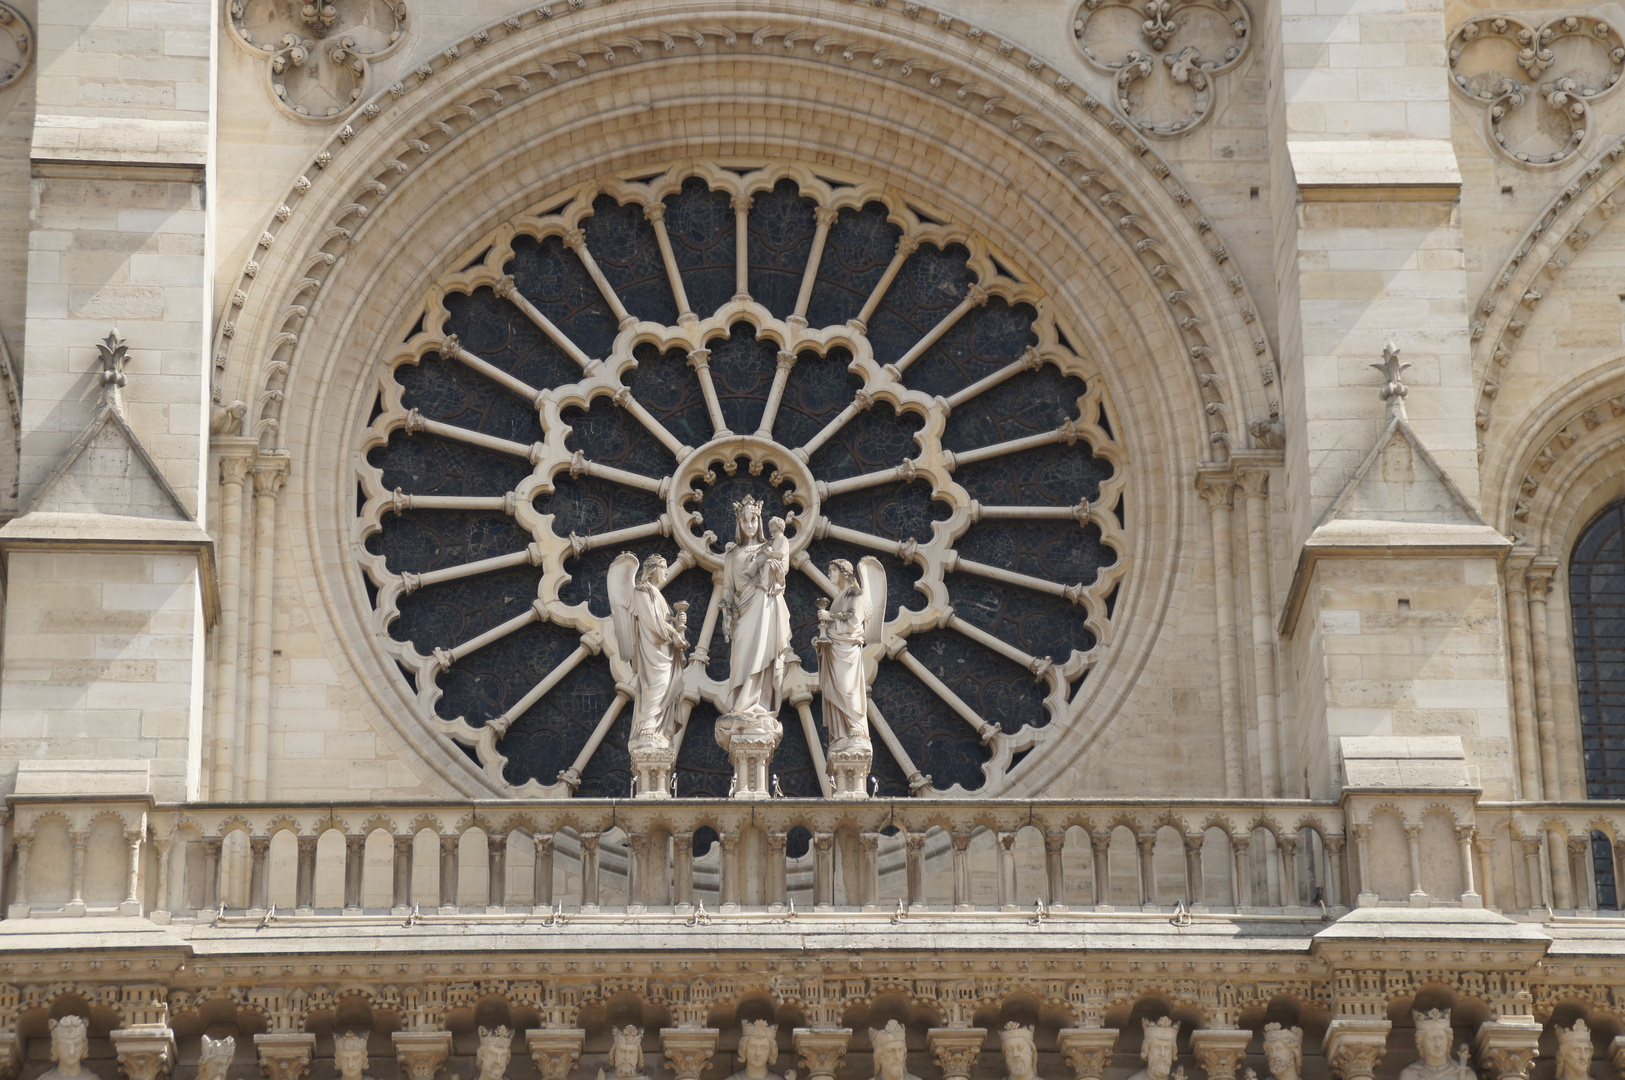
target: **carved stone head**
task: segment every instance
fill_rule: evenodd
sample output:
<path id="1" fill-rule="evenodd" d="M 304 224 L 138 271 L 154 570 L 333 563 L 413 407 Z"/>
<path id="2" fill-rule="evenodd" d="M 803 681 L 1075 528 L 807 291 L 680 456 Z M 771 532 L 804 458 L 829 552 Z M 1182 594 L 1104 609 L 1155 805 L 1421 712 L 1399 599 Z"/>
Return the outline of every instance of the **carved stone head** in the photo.
<path id="1" fill-rule="evenodd" d="M 786 528 L 786 520 L 782 517 L 775 516 L 768 521 L 768 535 L 773 538 L 777 538 L 783 536 Z"/>
<path id="2" fill-rule="evenodd" d="M 202 1036 L 197 1080 L 223 1080 L 234 1056 L 235 1050 L 235 1038 L 229 1035 L 215 1040 L 206 1035 Z"/>
<path id="3" fill-rule="evenodd" d="M 644 1054 L 642 1046 L 643 1030 L 630 1024 L 624 1027 L 612 1028 L 613 1040 L 610 1055 L 611 1063 L 618 1078 L 633 1078 L 641 1075 L 644 1062 Z"/>
<path id="4" fill-rule="evenodd" d="M 1277 1023 L 1270 1023 L 1265 1026 L 1263 1048 L 1266 1061 L 1275 1080 L 1294 1080 L 1299 1075 L 1302 1064 L 1302 1045 L 1303 1033 L 1300 1027 L 1285 1027 Z"/>
<path id="5" fill-rule="evenodd" d="M 1448 1063 L 1453 1035 L 1450 1022 L 1451 1014 L 1450 1009 L 1433 1009 L 1426 1012 L 1413 1011 L 1418 1055 L 1423 1065 L 1431 1069 L 1439 1068 Z"/>
<path id="6" fill-rule="evenodd" d="M 1140 1051 L 1142 1058 L 1146 1063 L 1146 1072 L 1155 1080 L 1165 1080 L 1170 1075 L 1176 1054 L 1179 1025 L 1167 1016 L 1156 1020 L 1142 1020 L 1143 1039 Z"/>
<path id="7" fill-rule="evenodd" d="M 761 1070 L 778 1058 L 777 1025 L 761 1020 L 743 1022 L 737 1053 L 749 1071 Z"/>
<path id="8" fill-rule="evenodd" d="M 1583 1019 L 1578 1019 L 1572 1028 L 1557 1027 L 1558 1041 L 1555 1080 L 1587 1080 L 1594 1052 L 1594 1047 L 1589 1027 Z"/>
<path id="9" fill-rule="evenodd" d="M 368 1064 L 367 1037 L 364 1033 L 352 1032 L 335 1035 L 334 1064 L 340 1076 L 340 1080 L 361 1080 Z"/>
<path id="10" fill-rule="evenodd" d="M 1031 1080 L 1036 1074 L 1037 1055 L 1033 1028 L 1011 1020 L 998 1032 L 1010 1080 Z"/>
<path id="11" fill-rule="evenodd" d="M 649 582 L 654 584 L 658 587 L 661 580 L 664 576 L 668 565 L 666 559 L 655 553 L 644 560 L 640 567 L 637 578 L 639 584 Z"/>
<path id="12" fill-rule="evenodd" d="M 761 541 L 764 537 L 762 522 L 762 503 L 752 497 L 748 497 L 734 504 L 737 525 L 736 540 L 740 545 Z"/>
<path id="13" fill-rule="evenodd" d="M 60 1071 L 69 1075 L 76 1074 L 88 1048 L 88 1021 L 83 1017 L 71 1015 L 49 1021 L 52 1059 L 57 1063 Z"/>
<path id="14" fill-rule="evenodd" d="M 892 1019 L 881 1029 L 869 1028 L 869 1035 L 872 1046 L 876 1077 L 880 1080 L 903 1080 L 907 1075 L 906 1059 L 907 1051 L 905 1029 L 899 1021 Z"/>
<path id="15" fill-rule="evenodd" d="M 512 1030 L 503 1024 L 491 1028 L 479 1027 L 478 1031 L 479 1041 L 475 1062 L 479 1071 L 478 1080 L 502 1080 L 510 1063 L 512 1052 Z"/>

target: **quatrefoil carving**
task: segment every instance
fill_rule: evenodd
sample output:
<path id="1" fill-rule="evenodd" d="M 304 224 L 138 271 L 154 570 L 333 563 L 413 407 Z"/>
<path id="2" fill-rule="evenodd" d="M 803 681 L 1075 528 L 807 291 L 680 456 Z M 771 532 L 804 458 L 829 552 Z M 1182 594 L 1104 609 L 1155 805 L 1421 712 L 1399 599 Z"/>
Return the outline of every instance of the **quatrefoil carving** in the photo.
<path id="1" fill-rule="evenodd" d="M 303 121 L 333 122 L 350 112 L 369 92 L 372 62 L 391 54 L 404 39 L 408 4 L 398 0 L 228 0 L 228 21 L 235 41 L 264 60 L 268 91 L 281 110 Z"/>
<path id="2" fill-rule="evenodd" d="M 1096 69 L 1113 76 L 1118 109 L 1129 122 L 1148 135 L 1167 137 L 1182 135 L 1206 119 L 1213 109 L 1215 77 L 1235 67 L 1245 54 L 1250 40 L 1251 17 L 1239 0 L 1148 0 L 1144 4 L 1115 0 L 1084 0 L 1074 15 L 1073 33 L 1086 60 Z"/>
<path id="3" fill-rule="evenodd" d="M 4 89 L 18 80 L 31 64 L 34 52 L 34 35 L 30 24 L 20 11 L 9 4 L 0 1 L 0 89 Z"/>
<path id="4" fill-rule="evenodd" d="M 1625 43 L 1616 29 L 1606 21 L 1582 15 L 1559 15 L 1535 26 L 1510 15 L 1496 14 L 1472 18 L 1458 26 L 1449 37 L 1448 56 L 1453 84 L 1460 93 L 1485 109 L 1489 145 L 1518 164 L 1530 167 L 1558 166 L 1579 151 L 1592 127 L 1590 104 L 1614 92 L 1625 69 Z"/>

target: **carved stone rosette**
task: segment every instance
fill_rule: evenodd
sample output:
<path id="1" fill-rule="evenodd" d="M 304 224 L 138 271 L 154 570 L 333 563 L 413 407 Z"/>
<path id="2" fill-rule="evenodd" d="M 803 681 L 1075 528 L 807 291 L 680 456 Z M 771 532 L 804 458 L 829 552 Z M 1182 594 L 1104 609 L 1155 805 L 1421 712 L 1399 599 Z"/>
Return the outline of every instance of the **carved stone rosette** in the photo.
<path id="1" fill-rule="evenodd" d="M 944 1080 L 967 1080 L 974 1071 L 986 1043 L 987 1030 L 982 1028 L 935 1028 L 928 1031 L 928 1046 L 944 1074 Z"/>
<path id="2" fill-rule="evenodd" d="M 35 44 L 32 27 L 19 10 L 7 3 L 0 2 L 0 39 L 7 42 L 12 55 L 8 57 L 0 52 L 0 91 L 19 80 L 32 62 Z"/>
<path id="3" fill-rule="evenodd" d="M 1075 1080 L 1101 1080 L 1110 1063 L 1119 1032 L 1117 1028 L 1072 1028 L 1061 1030 L 1058 1034 L 1058 1043 L 1061 1054 L 1074 1071 Z"/>
<path id="4" fill-rule="evenodd" d="M 699 1074 L 706 1069 L 717 1046 L 719 1035 L 718 1029 L 708 1028 L 688 1029 L 663 1029 L 660 1033 L 661 1044 L 666 1061 L 676 1080 L 698 1080 Z"/>
<path id="5" fill-rule="evenodd" d="M 307 1072 L 314 1055 L 316 1035 L 306 1032 L 256 1033 L 253 1038 L 264 1080 L 300 1080 Z"/>
<path id="6" fill-rule="evenodd" d="M 229 36 L 245 50 L 264 58 L 268 92 L 278 107 L 291 116 L 308 121 L 335 121 L 368 96 L 372 62 L 392 54 L 404 39 L 408 12 L 406 0 L 328 0 L 313 4 L 278 4 L 270 0 L 230 0 L 228 15 Z"/>
<path id="7" fill-rule="evenodd" d="M 565 1080 L 576 1066 L 584 1045 L 586 1033 L 584 1029 L 545 1028 L 528 1030 L 525 1037 L 528 1050 L 542 1080 Z"/>

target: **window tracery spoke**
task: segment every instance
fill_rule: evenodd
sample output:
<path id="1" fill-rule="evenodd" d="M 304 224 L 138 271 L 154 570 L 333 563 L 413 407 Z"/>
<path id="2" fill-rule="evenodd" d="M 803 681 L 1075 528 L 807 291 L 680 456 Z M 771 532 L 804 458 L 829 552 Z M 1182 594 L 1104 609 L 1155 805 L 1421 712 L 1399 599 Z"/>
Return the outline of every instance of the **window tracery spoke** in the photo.
<path id="1" fill-rule="evenodd" d="M 511 791 L 529 795 L 625 795 L 624 717 L 629 668 L 604 631 L 606 562 L 623 550 L 667 558 L 666 599 L 690 604 L 684 728 L 677 735 L 679 792 L 723 794 L 725 766 L 711 739 L 727 671 L 718 570 L 731 531 L 730 502 L 750 494 L 789 522 L 792 644 L 783 767 L 805 793 L 827 790 L 816 720 L 815 598 L 836 593 L 825 564 L 876 552 L 888 577 L 888 601 L 871 722 L 884 756 L 873 772 L 891 795 L 1000 785 L 1017 752 L 1030 748 L 1065 710 L 1106 634 L 1111 595 L 1123 576 L 1122 467 L 1098 378 L 1038 310 L 1036 287 L 1012 278 L 981 238 L 923 217 L 872 183 L 832 184 L 793 165 L 731 171 L 702 164 L 639 180 L 609 179 L 491 235 L 480 258 L 436 283 L 419 324 L 390 361 L 360 470 L 364 567 L 375 587 L 380 638 L 413 676 L 417 702 Z M 427 514 L 498 516 L 528 544 L 484 525 L 486 539 L 383 526 Z M 460 612 L 477 595 L 482 615 Z"/>

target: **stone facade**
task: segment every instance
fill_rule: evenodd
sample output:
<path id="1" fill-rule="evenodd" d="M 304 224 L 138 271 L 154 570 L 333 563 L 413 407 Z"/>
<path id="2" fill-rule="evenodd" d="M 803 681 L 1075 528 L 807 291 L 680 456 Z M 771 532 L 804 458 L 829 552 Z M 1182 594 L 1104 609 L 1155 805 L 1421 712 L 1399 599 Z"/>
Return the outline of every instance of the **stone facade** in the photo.
<path id="1" fill-rule="evenodd" d="M 1618 963 L 1625 814 L 1610 703 L 1597 698 L 1619 604 L 1587 531 L 1625 497 L 1625 244 L 1611 227 L 1625 173 L 1622 12 L 1403 0 L 959 0 L 548 0 L 0 0 L 0 599 L 0 1080 L 407 1078 L 854 1080 L 887 1073 L 874 1033 L 904 1032 L 906 1076 L 960 1080 L 1247 1078 L 1374 1080 L 1601 1078 L 1625 1069 Z M 784 502 L 793 647 L 767 776 L 737 790 L 712 733 L 725 709 L 722 507 L 747 495 Z M 634 793 L 625 734 L 637 683 L 602 590 L 621 549 L 669 558 L 668 601 L 689 600 L 677 733 Z M 811 635 L 835 558 L 862 560 L 885 614 L 861 653 L 873 757 L 826 758 Z"/>

